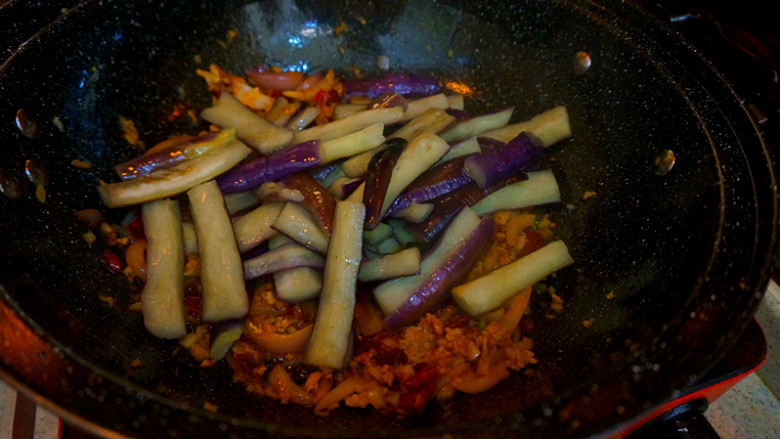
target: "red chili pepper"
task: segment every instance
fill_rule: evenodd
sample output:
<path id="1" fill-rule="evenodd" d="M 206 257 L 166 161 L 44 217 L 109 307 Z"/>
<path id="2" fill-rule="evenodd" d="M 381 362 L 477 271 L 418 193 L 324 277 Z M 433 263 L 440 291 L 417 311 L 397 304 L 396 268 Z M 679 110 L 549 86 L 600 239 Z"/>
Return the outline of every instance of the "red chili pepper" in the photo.
<path id="1" fill-rule="evenodd" d="M 324 104 L 329 102 L 338 100 L 338 92 L 335 90 L 326 91 L 322 89 L 315 94 L 314 100 L 319 104 Z"/>
<path id="2" fill-rule="evenodd" d="M 453 328 L 458 328 L 466 326 L 469 322 L 471 318 L 469 315 L 463 315 L 457 319 L 447 324 L 448 327 Z"/>
<path id="3" fill-rule="evenodd" d="M 128 225 L 128 230 L 133 236 L 136 240 L 145 238 L 144 226 L 143 221 L 141 217 L 137 217 L 131 221 Z"/>
<path id="4" fill-rule="evenodd" d="M 531 333 L 534 329 L 534 325 L 532 321 L 528 318 L 524 318 L 519 321 L 519 326 L 523 335 Z"/>
<path id="5" fill-rule="evenodd" d="M 104 260 L 108 265 L 111 270 L 118 272 L 122 270 L 122 264 L 120 258 L 114 253 L 109 249 L 104 250 L 102 255 Z"/>
<path id="6" fill-rule="evenodd" d="M 381 342 L 389 335 L 384 331 L 382 331 L 373 336 L 367 337 L 360 337 L 357 341 L 355 348 L 355 353 L 361 353 L 366 352 L 372 349 L 376 350 L 376 356 L 379 363 L 386 364 L 393 364 L 397 361 L 403 361 L 403 352 L 398 348 L 389 347 Z"/>
<path id="7" fill-rule="evenodd" d="M 200 318 L 202 311 L 201 307 L 202 297 L 201 287 L 199 282 L 194 282 L 185 288 L 183 302 L 190 315 L 196 318 Z"/>
<path id="8" fill-rule="evenodd" d="M 417 390 L 433 380 L 439 376 L 439 371 L 437 365 L 424 364 L 414 375 L 402 383 L 405 388 L 409 390 Z"/>
<path id="9" fill-rule="evenodd" d="M 422 412 L 436 390 L 436 386 L 433 381 L 429 381 L 423 388 L 416 392 L 413 392 L 402 394 L 399 400 L 398 409 L 410 414 L 418 414 Z"/>
<path id="10" fill-rule="evenodd" d="M 543 241 L 541 235 L 537 232 L 533 230 L 525 230 L 524 234 L 525 233 L 527 241 L 526 243 L 517 255 L 518 258 L 526 255 L 542 247 L 543 245 Z"/>
<path id="11" fill-rule="evenodd" d="M 191 315 L 197 318 L 201 315 L 200 297 L 195 297 L 189 296 L 191 297 L 184 297 L 183 302 L 186 308 Z"/>

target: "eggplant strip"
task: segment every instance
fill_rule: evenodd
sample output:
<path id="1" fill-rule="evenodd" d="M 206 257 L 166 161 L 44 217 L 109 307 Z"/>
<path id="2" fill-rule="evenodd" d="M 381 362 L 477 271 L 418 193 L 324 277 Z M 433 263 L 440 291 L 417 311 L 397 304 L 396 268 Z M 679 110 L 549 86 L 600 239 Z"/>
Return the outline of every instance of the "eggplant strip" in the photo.
<path id="1" fill-rule="evenodd" d="M 483 114 L 457 123 L 451 128 L 439 135 L 449 143 L 451 143 L 465 139 L 469 137 L 477 136 L 487 131 L 500 128 L 507 125 L 514 111 L 514 106 L 501 109 Z"/>
<path id="2" fill-rule="evenodd" d="M 304 361 L 310 364 L 338 369 L 342 368 L 348 360 L 352 323 L 356 301 L 356 282 L 362 255 L 362 238 L 365 210 L 363 204 L 358 202 L 340 201 L 336 205 L 332 235 L 328 249 L 319 306 L 311 338 L 304 354 Z"/>
<path id="3" fill-rule="evenodd" d="M 540 141 L 542 146 L 546 147 L 568 138 L 572 135 L 569 116 L 565 106 L 556 106 L 542 113 L 536 115 L 529 120 L 509 125 L 482 133 L 480 137 L 485 137 L 497 140 L 503 142 L 508 142 L 512 139 L 518 136 L 522 131 L 530 134 Z"/>
<path id="4" fill-rule="evenodd" d="M 236 137 L 263 154 L 269 154 L 284 147 L 292 142 L 294 135 L 291 130 L 277 126 L 256 114 L 229 93 L 222 92 L 215 105 L 203 110 L 200 115 L 204 120 L 224 128 L 236 128 Z"/>
<path id="5" fill-rule="evenodd" d="M 561 202 L 561 195 L 553 172 L 549 170 L 527 172 L 528 179 L 501 188 L 489 194 L 475 204 L 473 208 L 480 216 L 502 210 L 512 210 L 552 203 Z"/>
<path id="6" fill-rule="evenodd" d="M 451 287 L 460 283 L 467 275 L 469 271 L 479 258 L 484 254 L 491 242 L 493 231 L 493 223 L 490 217 L 484 217 L 470 232 L 446 252 L 446 256 L 435 264 L 431 264 L 430 271 L 425 271 L 425 277 L 409 297 L 409 298 L 384 319 L 384 326 L 391 328 L 413 324 L 427 313 L 433 310 L 445 300 Z"/>
<path id="7" fill-rule="evenodd" d="M 308 173 L 300 172 L 301 173 L 292 174 L 282 179 L 282 184 L 290 188 L 299 190 L 303 195 L 304 199 L 300 202 L 319 222 L 320 225 L 329 236 L 331 232 L 335 205 L 335 200 L 329 191 L 321 185 L 312 177 Z"/>
<path id="8" fill-rule="evenodd" d="M 177 200 L 163 199 L 144 204 L 141 209 L 147 243 L 147 280 L 141 295 L 142 308 L 145 326 L 150 333 L 161 338 L 180 338 L 186 334 L 184 299 L 184 250 L 180 211 Z"/>
<path id="9" fill-rule="evenodd" d="M 366 208 L 366 222 L 365 229 L 372 230 L 378 225 L 382 218 L 382 210 L 391 180 L 393 170 L 394 170 L 399 159 L 407 144 L 403 139 L 394 139 L 390 141 L 385 149 L 377 153 L 371 160 L 368 166 L 364 189 L 363 202 Z"/>
<path id="10" fill-rule="evenodd" d="M 380 122 L 376 122 L 366 127 L 354 132 L 338 138 L 325 141 L 320 144 L 320 155 L 321 163 L 326 164 L 341 159 L 353 156 L 374 148 L 385 142 L 385 137 L 383 136 L 384 124 Z"/>
<path id="11" fill-rule="evenodd" d="M 406 108 L 400 121 L 405 122 L 413 119 L 419 116 L 429 109 L 439 109 L 443 110 L 449 108 L 449 103 L 445 95 L 441 93 L 413 100 L 407 102 Z"/>
<path id="12" fill-rule="evenodd" d="M 344 136 L 360 130 L 370 125 L 380 122 L 384 124 L 389 124 L 400 120 L 403 115 L 403 109 L 399 107 L 391 107 L 357 112 L 344 118 L 309 128 L 295 133 L 294 143 L 298 143 L 318 139 L 322 142 Z"/>
<path id="13" fill-rule="evenodd" d="M 380 217 L 384 217 L 389 208 L 402 191 L 420 175 L 436 163 L 449 149 L 449 145 L 434 133 L 424 133 L 411 140 L 399 157 L 392 171 L 380 213 Z"/>
<path id="14" fill-rule="evenodd" d="M 535 251 L 512 262 L 464 284 L 454 287 L 451 292 L 453 298 L 458 305 L 473 317 L 497 308 L 507 300 L 525 288 L 540 281 L 549 275 L 575 262 L 563 241 L 554 241 Z"/>
<path id="15" fill-rule="evenodd" d="M 277 297 L 282 300 L 289 303 L 296 303 L 311 299 L 319 295 L 322 288 L 322 269 L 317 269 L 309 267 L 296 267 L 281 271 L 273 274 L 274 287 Z M 284 235 L 277 235 L 269 240 L 268 245 L 270 251 L 295 241 Z M 303 352 L 302 346 L 299 352 Z"/>
<path id="16" fill-rule="evenodd" d="M 279 233 L 271 227 L 281 211 L 285 203 L 264 203 L 264 204 L 240 217 L 233 223 L 234 235 L 240 252 L 244 253 L 256 247 Z"/>
<path id="17" fill-rule="evenodd" d="M 259 186 L 264 183 L 277 180 L 291 174 L 317 166 L 321 161 L 319 140 L 312 140 L 289 147 L 266 156 L 259 156 L 249 160 L 221 175 L 217 180 L 220 190 L 226 194 L 250 190 Z"/>
<path id="18" fill-rule="evenodd" d="M 252 151 L 238 140 L 233 140 L 200 156 L 183 162 L 172 168 L 155 171 L 148 175 L 121 182 L 99 185 L 97 189 L 105 205 L 112 208 L 132 205 L 177 195 L 199 184 L 218 176 L 231 168 L 247 156 Z"/>
<path id="19" fill-rule="evenodd" d="M 215 322 L 244 317 L 248 311 L 249 304 L 248 295 L 244 284 L 243 269 L 231 222 L 224 205 L 224 198 L 213 180 L 190 189 L 187 193 L 189 199 L 199 245 L 201 269 L 200 273 L 203 290 L 203 320 L 209 322 Z"/>
<path id="20" fill-rule="evenodd" d="M 320 255 L 297 244 L 293 243 L 288 243 L 243 262 L 245 279 L 250 279 L 297 267 L 303 267 L 324 268 L 324 259 Z"/>
<path id="21" fill-rule="evenodd" d="M 395 253 L 392 253 L 373 260 L 362 262 L 358 276 L 359 280 L 363 282 L 369 282 L 419 274 L 421 259 L 420 250 L 416 247 L 410 247 Z"/>
<path id="22" fill-rule="evenodd" d="M 408 276 L 390 280 L 379 284 L 373 291 L 374 296 L 384 315 L 388 316 L 394 313 L 397 309 L 401 308 L 444 262 L 452 249 L 456 247 L 479 226 L 481 220 L 471 208 L 463 208 L 455 217 L 445 232 L 437 242 L 433 249 L 421 262 L 420 274 L 413 276 Z"/>
<path id="23" fill-rule="evenodd" d="M 328 247 L 329 237 L 313 217 L 307 210 L 297 203 L 287 202 L 282 209 L 277 217 L 272 224 L 272 228 L 285 235 L 304 246 L 321 254 L 326 254 Z M 334 212 L 334 223 L 336 214 Z"/>

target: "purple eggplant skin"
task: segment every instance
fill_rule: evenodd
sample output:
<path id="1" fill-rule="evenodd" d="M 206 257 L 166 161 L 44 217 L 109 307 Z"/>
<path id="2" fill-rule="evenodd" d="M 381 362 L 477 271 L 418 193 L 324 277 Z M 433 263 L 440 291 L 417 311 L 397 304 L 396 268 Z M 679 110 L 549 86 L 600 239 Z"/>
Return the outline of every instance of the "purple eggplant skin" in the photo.
<path id="1" fill-rule="evenodd" d="M 342 79 L 341 83 L 346 97 L 357 95 L 365 95 L 372 99 L 381 95 L 386 92 L 391 92 L 403 95 L 430 95 L 438 93 L 441 87 L 438 81 L 433 78 L 409 74 L 391 73 L 380 77 L 360 79 Z"/>
<path id="2" fill-rule="evenodd" d="M 494 151 L 504 146 L 506 144 L 498 140 L 486 137 L 477 137 L 477 141 L 479 145 L 482 152 L 486 153 Z"/>
<path id="3" fill-rule="evenodd" d="M 517 137 L 492 151 L 475 155 L 466 159 L 463 166 L 466 173 L 471 178 L 482 188 L 488 187 L 496 182 L 501 181 L 516 173 L 527 164 L 541 156 L 543 148 L 536 145 L 532 139 L 524 133 L 520 133 Z"/>
<path id="4" fill-rule="evenodd" d="M 115 166 L 114 169 L 121 179 L 126 180 L 145 175 L 159 169 L 168 169 L 189 158 L 183 153 L 188 146 L 208 141 L 217 137 L 220 133 L 216 132 L 198 136 L 183 136 L 179 139 L 171 142 L 168 146 L 157 150 L 152 149 L 149 153 L 136 157 L 125 162 Z"/>
<path id="5" fill-rule="evenodd" d="M 486 188 L 480 188 L 476 182 L 471 182 L 439 198 L 434 200 L 434 209 L 425 221 L 420 223 L 407 225 L 407 230 L 422 243 L 431 243 L 446 227 L 462 207 L 472 206 L 489 194 L 505 186 L 528 179 L 527 173 L 520 172 L 504 180 L 497 182 Z"/>
<path id="6" fill-rule="evenodd" d="M 391 215 L 409 206 L 414 202 L 422 203 L 437 198 L 461 187 L 473 181 L 463 170 L 464 161 L 472 155 L 466 155 L 453 158 L 437 165 L 422 174 L 404 190 L 404 192 L 393 202 L 385 216 Z"/>
<path id="7" fill-rule="evenodd" d="M 406 111 L 406 100 L 403 95 L 391 91 L 387 91 L 378 96 L 373 98 L 368 106 L 369 109 L 384 108 L 389 108 L 399 106 L 403 107 Z"/>
<path id="8" fill-rule="evenodd" d="M 461 283 L 475 263 L 482 257 L 491 244 L 494 226 L 490 216 L 485 216 L 471 234 L 464 239 L 462 243 L 451 251 L 445 260 L 405 303 L 385 318 L 383 322 L 384 326 L 390 329 L 413 324 L 427 313 L 436 308 L 446 299 L 451 288 Z"/>
<path id="9" fill-rule="evenodd" d="M 320 181 L 324 179 L 332 172 L 342 164 L 336 161 L 337 162 L 331 162 L 321 166 L 319 166 L 309 169 L 309 173 L 315 180 Z"/>
<path id="10" fill-rule="evenodd" d="M 347 181 L 343 183 L 337 183 L 341 185 L 338 189 L 338 193 L 342 199 L 346 199 L 348 197 L 359 187 L 365 182 L 365 178 L 352 178 Z"/>
<path id="11" fill-rule="evenodd" d="M 453 108 L 449 108 L 444 111 L 452 116 L 456 117 L 456 121 L 464 121 L 470 119 L 469 113 L 464 110 L 457 109 Z"/>
<path id="12" fill-rule="evenodd" d="M 336 201 L 326 188 L 320 185 L 317 180 L 305 172 L 299 172 L 283 177 L 280 181 L 289 188 L 298 190 L 303 194 L 304 199 L 301 203 L 311 214 L 315 216 L 328 236 L 331 234 Z"/>
<path id="13" fill-rule="evenodd" d="M 398 138 L 393 138 L 386 141 L 387 147 L 375 154 L 371 159 L 368 165 L 366 176 L 363 200 L 366 209 L 365 218 L 365 229 L 372 230 L 377 226 L 382 219 L 381 212 L 393 170 L 400 156 L 408 142 L 404 139 Z"/>
<path id="14" fill-rule="evenodd" d="M 258 156 L 235 167 L 218 178 L 217 183 L 220 190 L 225 194 L 250 190 L 266 182 L 278 180 L 286 176 L 317 166 L 322 161 L 319 152 L 320 140 L 316 139 L 298 144 L 275 152 L 267 156 Z"/>

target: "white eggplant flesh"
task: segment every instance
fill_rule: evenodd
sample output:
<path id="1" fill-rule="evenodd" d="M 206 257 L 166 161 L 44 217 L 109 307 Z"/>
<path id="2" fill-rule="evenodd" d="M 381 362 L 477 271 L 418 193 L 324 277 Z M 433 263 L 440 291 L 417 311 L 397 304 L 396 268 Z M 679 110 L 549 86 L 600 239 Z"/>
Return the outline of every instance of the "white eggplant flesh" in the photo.
<path id="1" fill-rule="evenodd" d="M 392 133 L 388 138 L 400 138 L 409 141 L 425 132 L 430 132 L 435 134 L 445 129 L 455 122 L 455 117 L 448 114 L 443 109 L 432 108 L 412 119 Z M 386 148 L 385 143 L 374 148 L 348 158 L 343 163 L 342 167 L 346 176 L 355 178 L 364 176 L 367 172 L 368 165 L 372 157 Z"/>
<path id="2" fill-rule="evenodd" d="M 326 258 L 326 263 L 323 275 L 323 287 L 320 297 L 320 302 L 311 337 L 304 353 L 304 361 L 310 364 L 338 369 L 342 368 L 348 358 L 352 336 L 351 332 L 356 300 L 356 283 L 362 256 L 362 237 L 365 218 L 365 206 L 359 202 L 339 201 L 336 205 L 331 239 Z"/>
<path id="3" fill-rule="evenodd" d="M 209 354 L 210 358 L 217 360 L 223 359 L 232 346 L 234 342 L 238 340 L 242 335 L 245 323 L 244 319 L 233 319 L 213 324 L 210 336 L 210 343 Z"/>
<path id="4" fill-rule="evenodd" d="M 253 207 L 255 207 L 261 203 L 261 201 L 255 193 L 251 190 L 249 191 L 237 192 L 235 193 L 224 195 L 226 207 L 231 216 L 238 213 Z"/>
<path id="5" fill-rule="evenodd" d="M 384 129 L 384 123 L 378 122 L 357 131 L 338 138 L 321 142 L 319 149 L 321 164 L 326 164 L 344 158 L 350 157 L 367 151 L 375 148 L 382 144 L 385 140 L 383 133 Z"/>
<path id="6" fill-rule="evenodd" d="M 465 155 L 476 154 L 482 152 L 476 137 L 468 137 L 451 145 L 449 152 L 443 156 L 437 164 Z"/>
<path id="7" fill-rule="evenodd" d="M 345 176 L 352 178 L 360 178 L 366 176 L 368 165 L 372 157 L 386 148 L 386 144 L 382 144 L 377 147 L 346 159 L 342 164 L 342 168 Z"/>
<path id="8" fill-rule="evenodd" d="M 428 96 L 413 100 L 406 101 L 406 107 L 403 113 L 403 115 L 400 121 L 408 121 L 420 115 L 430 109 L 434 108 L 443 110 L 449 108 L 449 102 L 446 96 L 442 92 L 434 95 Z"/>
<path id="9" fill-rule="evenodd" d="M 461 309 L 473 316 L 477 316 L 496 309 L 506 301 L 525 288 L 542 280 L 551 274 L 575 262 L 563 241 L 554 241 L 512 262 L 475 279 L 455 287 L 451 291 L 452 297 Z"/>
<path id="10" fill-rule="evenodd" d="M 318 296 L 322 288 L 322 269 L 317 269 L 309 267 L 297 267 L 272 274 L 273 278 L 276 295 L 279 299 L 289 303 L 297 303 L 312 299 Z M 268 247 L 270 251 L 288 244 L 298 244 L 285 235 L 280 234 L 268 240 Z"/>
<path id="11" fill-rule="evenodd" d="M 336 105 L 333 109 L 333 116 L 334 120 L 342 119 L 349 115 L 353 114 L 359 111 L 367 109 L 368 105 L 366 104 L 352 104 L 349 103 L 345 104 L 340 104 Z"/>
<path id="12" fill-rule="evenodd" d="M 526 121 L 516 123 L 482 133 L 481 136 L 491 138 L 506 143 L 518 136 L 522 131 L 530 134 L 540 141 L 542 146 L 547 147 L 572 136 L 572 132 L 568 112 L 565 106 L 557 106 L 537 115 Z"/>
<path id="13" fill-rule="evenodd" d="M 413 203 L 401 210 L 393 214 L 391 216 L 403 219 L 411 223 L 419 223 L 425 221 L 434 209 L 434 205 L 431 203 Z"/>
<path id="14" fill-rule="evenodd" d="M 393 234 L 393 228 L 387 224 L 380 222 L 377 227 L 372 230 L 364 230 L 363 237 L 365 243 L 369 245 L 376 244 L 392 236 Z"/>
<path id="15" fill-rule="evenodd" d="M 293 117 L 290 119 L 285 127 L 294 131 L 299 131 L 304 129 L 312 123 L 320 113 L 320 111 L 317 107 L 309 106 L 299 112 Z"/>
<path id="16" fill-rule="evenodd" d="M 184 254 L 180 210 L 178 202 L 169 198 L 145 203 L 141 209 L 147 243 L 146 254 L 148 278 L 141 295 L 142 309 L 145 326 L 150 333 L 161 338 L 180 338 L 186 334 L 184 298 Z"/>
<path id="17" fill-rule="evenodd" d="M 396 239 L 400 243 L 405 246 L 409 245 L 413 245 L 418 242 L 417 238 L 408 230 L 406 222 L 400 219 L 396 218 L 389 218 L 386 223 L 392 228 L 392 234 Z"/>
<path id="18" fill-rule="evenodd" d="M 244 261 L 244 275 L 246 279 L 253 279 L 268 274 L 272 274 L 284 270 L 300 267 L 324 268 L 324 258 L 320 255 L 296 243 L 290 243 L 267 251 L 258 256 Z"/>
<path id="19" fill-rule="evenodd" d="M 203 109 L 200 115 L 204 120 L 224 128 L 236 128 L 236 137 L 262 154 L 267 155 L 288 145 L 292 142 L 294 135 L 293 131 L 276 125 L 259 116 L 243 104 L 228 92 L 222 92 L 214 106 Z"/>
<path id="20" fill-rule="evenodd" d="M 194 187 L 187 192 L 190 203 L 193 220 L 199 245 L 200 263 L 200 271 L 203 293 L 203 321 L 216 322 L 243 317 L 247 314 L 249 305 L 248 295 L 244 284 L 243 267 L 231 222 L 224 204 L 224 199 L 215 181 L 211 180 Z"/>
<path id="21" fill-rule="evenodd" d="M 184 247 L 186 253 L 195 254 L 199 252 L 198 248 L 197 237 L 195 230 L 194 224 L 190 222 L 182 222 L 182 232 Z"/>
<path id="22" fill-rule="evenodd" d="M 284 96 L 280 96 L 276 100 L 271 108 L 266 115 L 267 120 L 277 126 L 285 126 L 291 119 L 301 106 L 301 102 L 296 102 L 290 103 Z"/>
<path id="23" fill-rule="evenodd" d="M 312 299 L 318 296 L 321 292 L 323 279 L 322 270 L 309 267 L 297 267 L 278 272 L 273 274 L 274 285 L 277 297 L 282 300 L 289 303 L 297 303 Z"/>
<path id="24" fill-rule="evenodd" d="M 391 279 L 403 276 L 417 275 L 420 271 L 421 256 L 419 248 L 415 247 L 411 247 L 395 253 L 384 255 L 376 259 L 369 261 L 364 261 L 361 265 L 358 276 L 358 279 L 363 282 L 368 282 Z"/>
<path id="25" fill-rule="evenodd" d="M 448 95 L 447 97 L 449 108 L 459 110 L 464 110 L 465 106 L 465 100 L 462 94 L 454 94 L 452 95 Z"/>
<path id="26" fill-rule="evenodd" d="M 461 210 L 448 226 L 430 253 L 422 260 L 419 275 L 401 277 L 384 282 L 375 287 L 373 294 L 384 315 L 388 316 L 405 303 L 415 292 L 423 282 L 427 281 L 433 272 L 445 261 L 451 250 L 464 241 L 480 224 L 480 217 L 471 209 L 467 207 Z"/>
<path id="27" fill-rule="evenodd" d="M 265 203 L 235 220 L 233 226 L 235 238 L 241 254 L 259 245 L 272 237 L 280 233 L 271 227 L 281 211 L 285 203 L 275 202 Z"/>
<path id="28" fill-rule="evenodd" d="M 402 191 L 420 175 L 432 166 L 449 151 L 449 145 L 437 135 L 432 133 L 423 133 L 410 141 L 399 157 L 392 172 L 381 211 L 380 217 L 383 217 L 391 205 Z"/>
<path id="29" fill-rule="evenodd" d="M 326 254 L 329 241 L 329 237 L 318 223 L 306 209 L 297 203 L 286 202 L 271 226 L 276 230 L 302 245 L 321 254 Z"/>
<path id="30" fill-rule="evenodd" d="M 388 255 L 399 251 L 404 248 L 396 238 L 392 236 L 381 241 L 370 247 L 375 253 L 382 255 Z"/>
<path id="31" fill-rule="evenodd" d="M 364 180 L 363 178 L 353 178 L 344 176 L 346 177 L 340 177 L 333 181 L 328 188 L 328 193 L 337 200 L 342 200 L 347 198 L 352 193 L 351 191 L 356 185 L 360 186 Z"/>
<path id="32" fill-rule="evenodd" d="M 455 120 L 454 116 L 447 114 L 444 110 L 432 108 L 412 119 L 388 136 L 388 138 L 400 138 L 409 141 L 414 138 L 425 132 L 430 132 L 435 134 L 443 130 L 452 124 Z M 372 157 L 386 148 L 387 144 L 382 144 L 377 147 L 351 157 L 345 160 L 342 165 L 345 175 L 356 178 L 364 176 L 367 172 L 368 165 Z"/>
<path id="33" fill-rule="evenodd" d="M 456 118 L 442 109 L 436 108 L 430 108 L 411 120 L 391 134 L 389 138 L 401 138 L 409 141 L 424 132 L 429 132 L 437 134 L 443 131 L 455 123 Z"/>
<path id="34" fill-rule="evenodd" d="M 514 107 L 508 107 L 501 110 L 484 114 L 459 122 L 446 131 L 440 134 L 443 139 L 449 143 L 451 143 L 471 137 L 477 136 L 487 131 L 500 128 L 507 125 L 514 111 Z"/>
<path id="35" fill-rule="evenodd" d="M 302 130 L 295 134 L 294 143 L 301 143 L 306 141 L 318 139 L 322 142 L 344 136 L 364 128 L 375 123 L 389 124 L 398 121 L 403 115 L 403 109 L 400 107 L 392 107 L 390 108 L 383 108 L 360 111 L 343 118 Z"/>
<path id="36" fill-rule="evenodd" d="M 501 210 L 509 210 L 518 209 L 553 203 L 561 202 L 561 194 L 553 172 L 549 170 L 538 171 L 528 172 L 526 180 L 506 186 L 491 193 L 471 207 L 481 216 Z"/>
<path id="37" fill-rule="evenodd" d="M 174 167 L 153 172 L 145 176 L 125 181 L 99 185 L 97 189 L 105 205 L 112 208 L 133 205 L 177 195 L 199 184 L 218 176 L 231 168 L 247 156 L 252 151 L 238 140 L 233 140 L 202 155 L 185 161 Z"/>

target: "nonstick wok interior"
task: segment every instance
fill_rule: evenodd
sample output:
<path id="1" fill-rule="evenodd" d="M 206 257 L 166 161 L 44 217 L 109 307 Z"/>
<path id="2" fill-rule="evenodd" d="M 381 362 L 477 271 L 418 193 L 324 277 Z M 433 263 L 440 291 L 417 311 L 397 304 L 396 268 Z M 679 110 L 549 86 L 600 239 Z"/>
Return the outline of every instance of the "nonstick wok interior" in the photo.
<path id="1" fill-rule="evenodd" d="M 102 428 L 145 437 L 200 434 L 366 436 L 425 435 L 444 432 L 506 435 L 590 434 L 634 417 L 696 380 L 740 335 L 761 298 L 775 244 L 776 197 L 764 146 L 749 115 L 728 86 L 696 53 L 640 10 L 618 2 L 540 1 L 447 4 L 423 2 L 279 2 L 87 2 L 63 15 L 14 54 L 0 69 L 1 127 L 0 278 L 4 298 L 22 320 L 86 375 L 46 387 L 22 373 L 19 379 L 72 414 Z M 102 241 L 88 246 L 81 235 L 88 230 L 72 216 L 79 209 L 99 207 L 115 223 L 128 211 L 103 209 L 94 189 L 100 180 L 113 181 L 112 166 L 139 153 L 121 137 L 120 116 L 133 121 L 147 146 L 174 134 L 199 130 L 186 113 L 207 107 L 211 98 L 195 70 L 214 62 L 233 74 L 258 63 L 314 71 L 333 68 L 347 75 L 352 66 L 371 74 L 378 55 L 387 55 L 392 69 L 424 73 L 466 84 L 474 90 L 467 107 L 472 113 L 514 104 L 516 121 L 563 103 L 571 114 L 574 139 L 549 148 L 544 165 L 556 171 L 564 202 L 548 209 L 577 263 L 547 280 L 565 300 L 564 311 L 553 320 L 535 314 L 535 351 L 541 363 L 483 395 L 459 397 L 421 417 L 400 420 L 368 410 L 343 409 L 321 419 L 304 409 L 253 396 L 231 381 L 226 364 L 202 369 L 172 342 L 155 339 L 145 332 L 140 314 L 128 311 L 134 286 L 105 267 Z M 40 202 L 24 169 L 43 168 L 48 176 L 45 202 Z M 666 150 L 673 150 L 677 160 L 670 172 L 659 176 L 654 160 Z M 589 53 L 593 65 L 584 73 L 573 67 L 577 51 Z M 34 132 L 16 127 L 20 108 L 38 129 Z M 74 158 L 92 163 L 88 171 L 70 165 Z M 343 21 L 349 30 L 337 35 L 332 30 Z M 218 407 L 216 413 L 204 409 L 204 404 Z"/>

